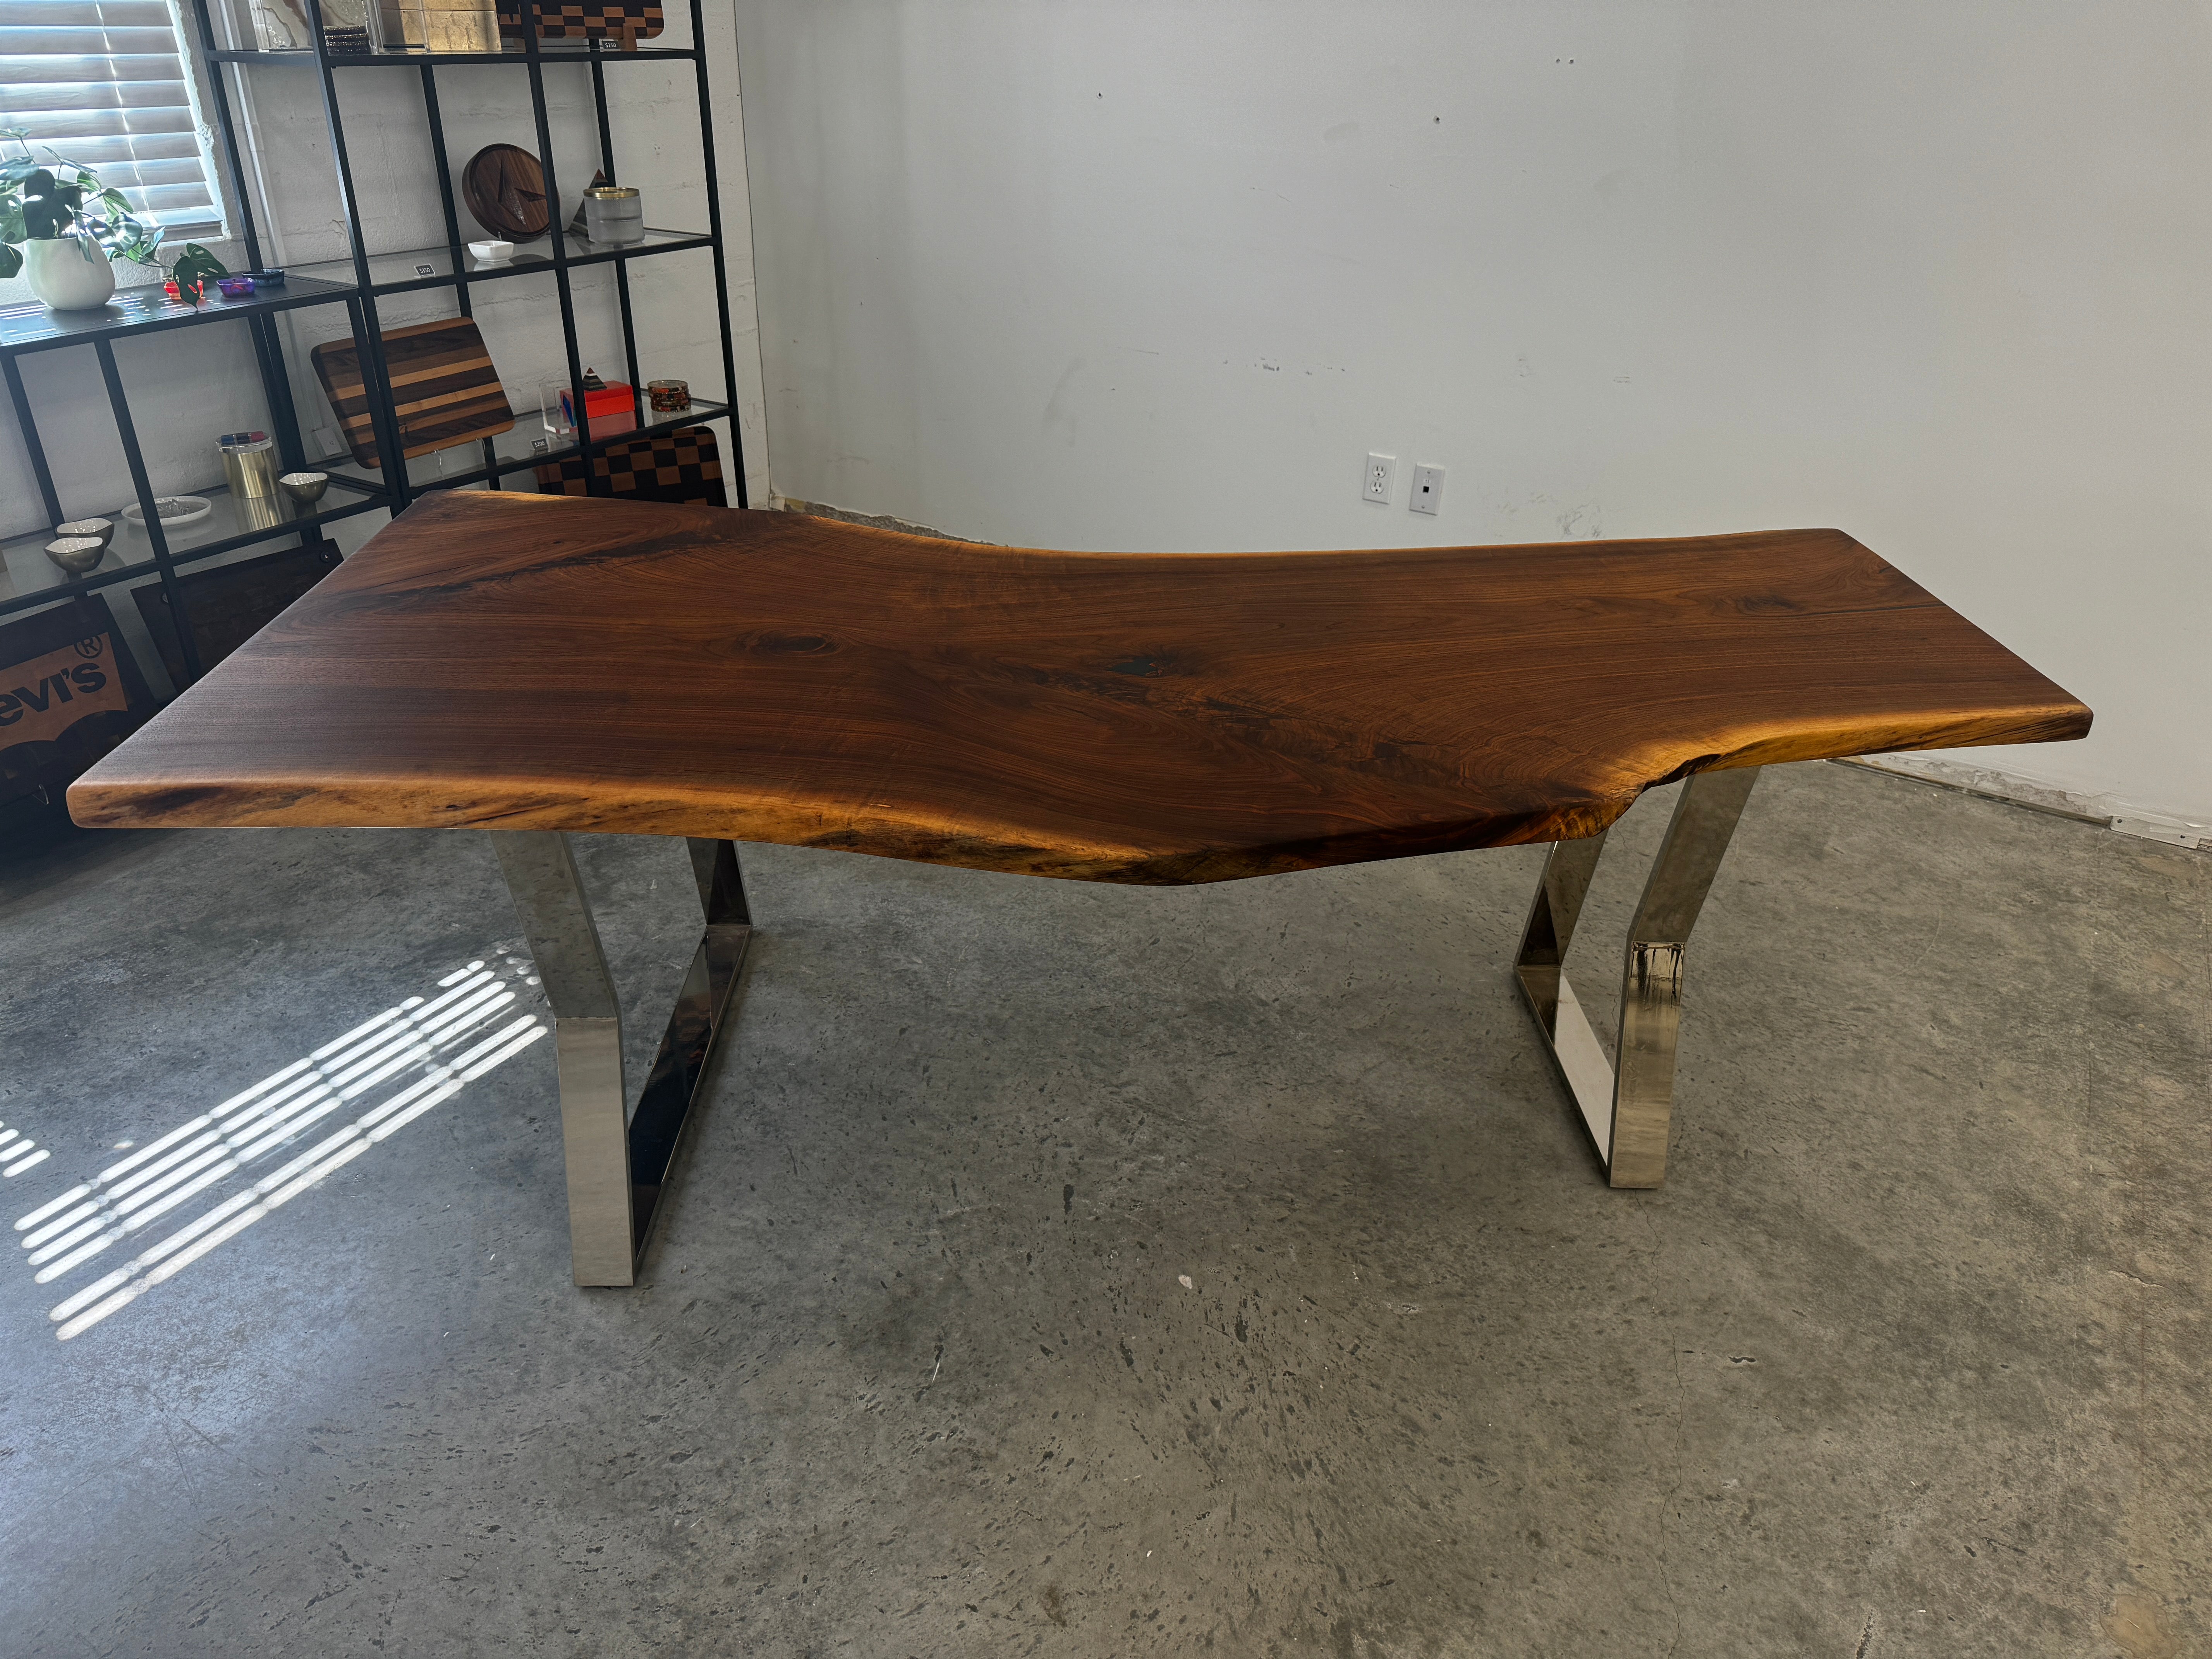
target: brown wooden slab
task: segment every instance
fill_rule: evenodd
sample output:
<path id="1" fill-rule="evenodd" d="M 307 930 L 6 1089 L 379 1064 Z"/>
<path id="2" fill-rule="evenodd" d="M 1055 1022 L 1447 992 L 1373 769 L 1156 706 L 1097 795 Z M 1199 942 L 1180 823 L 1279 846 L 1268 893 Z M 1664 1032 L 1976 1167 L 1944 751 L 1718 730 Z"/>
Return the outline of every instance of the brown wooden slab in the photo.
<path id="1" fill-rule="evenodd" d="M 381 336 L 404 456 L 410 458 L 508 430 L 514 423 L 514 414 L 476 322 L 457 317 L 391 331 Z M 365 466 L 381 465 L 362 379 L 358 343 L 351 337 L 313 347 L 310 357 L 342 425 L 355 461 Z"/>
<path id="2" fill-rule="evenodd" d="M 537 31 L 540 39 L 616 37 L 629 44 L 658 36 L 665 27 L 662 8 L 657 0 L 550 0 L 538 5 Z M 498 0 L 497 15 L 501 40 L 520 42 L 524 35 L 522 0 Z"/>
<path id="3" fill-rule="evenodd" d="M 727 502 L 714 431 L 708 426 L 688 426 L 611 446 L 590 459 L 590 474 L 604 481 L 614 498 L 726 507 Z M 559 462 L 537 466 L 534 476 L 543 493 L 582 496 L 588 493 L 585 460 L 572 454 Z"/>
<path id="4" fill-rule="evenodd" d="M 737 837 L 1049 876 L 1168 884 L 1595 833 L 1651 785 L 1694 770 L 1883 750 L 2080 738 L 2091 722 L 2083 705 L 1840 531 L 1802 530 L 1674 540 L 1374 551 L 1172 556 L 1058 553 L 966 545 L 782 514 L 451 491 L 418 503 L 72 787 L 71 811 L 82 825 L 351 825 L 568 830 Z"/>

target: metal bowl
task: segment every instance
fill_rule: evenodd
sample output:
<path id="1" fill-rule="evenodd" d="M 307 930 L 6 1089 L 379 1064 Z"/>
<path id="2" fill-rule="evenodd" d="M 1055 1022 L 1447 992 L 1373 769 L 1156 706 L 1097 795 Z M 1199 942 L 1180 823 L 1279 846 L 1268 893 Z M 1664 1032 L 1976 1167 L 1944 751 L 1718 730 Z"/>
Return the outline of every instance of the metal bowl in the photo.
<path id="1" fill-rule="evenodd" d="M 109 519 L 95 517 L 64 523 L 54 527 L 57 537 L 63 538 L 95 538 L 104 549 L 112 543 L 116 529 L 114 522 Z"/>
<path id="2" fill-rule="evenodd" d="M 62 569 L 74 574 L 87 574 L 97 568 L 106 556 L 106 544 L 100 539 L 93 537 L 70 537 L 57 540 L 46 545 L 45 551 L 51 562 Z"/>
<path id="3" fill-rule="evenodd" d="M 329 478 L 327 473 L 299 471 L 282 475 L 277 482 L 289 497 L 300 506 L 309 506 L 319 501 L 328 489 Z"/>

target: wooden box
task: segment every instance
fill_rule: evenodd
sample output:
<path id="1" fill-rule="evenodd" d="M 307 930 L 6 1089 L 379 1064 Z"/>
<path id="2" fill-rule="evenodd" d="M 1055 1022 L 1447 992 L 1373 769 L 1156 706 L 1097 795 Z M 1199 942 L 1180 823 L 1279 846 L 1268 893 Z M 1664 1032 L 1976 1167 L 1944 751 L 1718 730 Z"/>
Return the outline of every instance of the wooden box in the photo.
<path id="1" fill-rule="evenodd" d="M 154 701 L 135 660 L 118 635 L 103 594 L 94 592 L 0 625 L 0 802 L 35 793 L 57 799 L 60 790 L 120 742 L 153 712 Z"/>
<path id="2" fill-rule="evenodd" d="M 202 670 L 211 668 L 315 585 L 342 561 L 335 544 L 319 541 L 309 546 L 287 550 L 246 561 L 181 574 L 176 579 L 187 605 Z M 133 595 L 173 681 L 182 685 L 186 670 L 166 592 L 160 583 L 149 583 L 133 587 Z"/>

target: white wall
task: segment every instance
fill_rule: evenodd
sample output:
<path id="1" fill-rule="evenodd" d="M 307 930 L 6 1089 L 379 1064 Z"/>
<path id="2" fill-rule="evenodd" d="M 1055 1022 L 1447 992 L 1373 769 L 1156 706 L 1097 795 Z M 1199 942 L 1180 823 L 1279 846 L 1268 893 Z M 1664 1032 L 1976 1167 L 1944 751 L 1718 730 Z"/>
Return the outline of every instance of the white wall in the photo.
<path id="1" fill-rule="evenodd" d="M 766 375 L 778 490 L 997 542 L 1177 550 L 1491 542 L 1837 525 L 1861 538 L 2097 708 L 2097 730 L 2085 744 L 1982 751 L 1978 759 L 2054 784 L 2212 819 L 2204 641 L 2212 598 L 2212 21 L 2195 0 L 1708 3 L 1694 0 L 738 0 Z M 1401 458 L 1396 502 L 1386 510 L 1358 499 L 1369 449 Z M 1413 461 L 1449 469 L 1440 519 L 1405 510 Z"/>
<path id="2" fill-rule="evenodd" d="M 217 325 L 122 341 L 115 349 L 155 489 L 174 492 L 221 482 L 216 434 L 270 424 L 244 325 Z M 252 187 L 267 259 L 290 266 L 349 256 L 315 70 L 304 64 L 252 71 Z M 355 179 L 373 252 L 441 244 L 446 240 L 418 76 L 404 68 L 344 70 L 338 76 Z M 632 63 L 606 68 L 620 176 L 641 188 L 650 225 L 702 229 L 708 224 L 690 64 Z M 128 478 L 92 350 L 76 348 L 23 359 L 25 380 L 66 511 L 110 512 L 131 496 Z M 706 7 L 722 206 L 738 364 L 739 426 L 756 500 L 766 496 L 766 471 L 732 19 L 726 5 Z M 635 262 L 631 279 L 642 378 L 678 375 L 702 395 L 720 398 L 722 380 L 711 255 L 701 250 Z M 567 371 L 550 272 L 508 278 L 474 289 L 474 310 L 520 422 L 536 425 L 538 380 Z M 438 85 L 454 173 L 483 145 L 503 141 L 536 149 L 524 70 L 503 65 L 441 69 Z M 563 224 L 598 161 L 587 70 L 562 66 L 546 70 Z M 584 358 L 612 380 L 624 373 L 612 277 L 603 265 L 573 276 Z M 335 425 L 306 355 L 313 343 L 349 333 L 343 306 L 289 313 L 295 399 L 303 431 Z M 0 398 L 0 536 L 43 528 L 44 518 L 11 410 Z M 452 290 L 425 290 L 380 301 L 386 328 L 456 314 Z M 381 513 L 348 521 L 333 532 L 349 547 L 385 520 Z M 688 9 L 672 5 L 663 45 L 689 44 Z M 202 239 L 233 270 L 246 264 L 242 244 Z M 20 278 L 0 285 L 0 303 L 31 297 Z M 454 453 L 455 471 L 481 460 L 474 446 Z M 153 272 L 118 267 L 118 283 L 152 280 Z M 484 234 L 462 210 L 464 239 Z M 510 486 L 533 487 L 524 472 Z"/>

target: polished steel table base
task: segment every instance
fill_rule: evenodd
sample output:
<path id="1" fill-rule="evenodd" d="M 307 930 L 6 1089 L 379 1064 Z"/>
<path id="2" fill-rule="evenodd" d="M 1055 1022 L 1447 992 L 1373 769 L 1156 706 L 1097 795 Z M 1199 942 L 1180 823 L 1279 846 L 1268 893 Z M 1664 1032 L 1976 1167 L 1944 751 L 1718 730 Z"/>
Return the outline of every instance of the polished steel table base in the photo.
<path id="1" fill-rule="evenodd" d="M 574 1281 L 580 1285 L 630 1285 L 647 1244 L 679 1139 L 732 1000 L 752 929 L 735 848 L 728 840 L 688 841 L 706 924 L 635 1112 L 626 1115 L 619 1005 L 566 833 L 490 832 L 555 1019 Z M 1518 981 L 1615 1188 L 1656 1188 L 1663 1180 L 1685 945 L 1757 775 L 1755 768 L 1698 774 L 1687 780 L 1635 915 L 1626 951 L 1617 1073 L 1561 969 L 1606 836 L 1553 845 L 1515 965 Z"/>
<path id="2" fill-rule="evenodd" d="M 498 831 L 491 836 L 555 1018 L 574 1282 L 580 1285 L 629 1285 L 649 1238 L 671 1163 L 737 983 L 751 929 L 735 847 L 726 840 L 690 839 L 688 843 L 706 923 L 635 1114 L 626 1115 L 619 1005 L 566 834 L 550 831 Z"/>
<path id="3" fill-rule="evenodd" d="M 1514 967 L 1520 986 L 1614 1188 L 1654 1188 L 1663 1182 L 1681 994 L 1684 948 L 1759 772 L 1753 768 L 1698 773 L 1687 779 L 1632 923 L 1626 948 L 1616 1073 L 1564 973 L 1563 965 L 1606 836 L 1553 844 Z"/>

